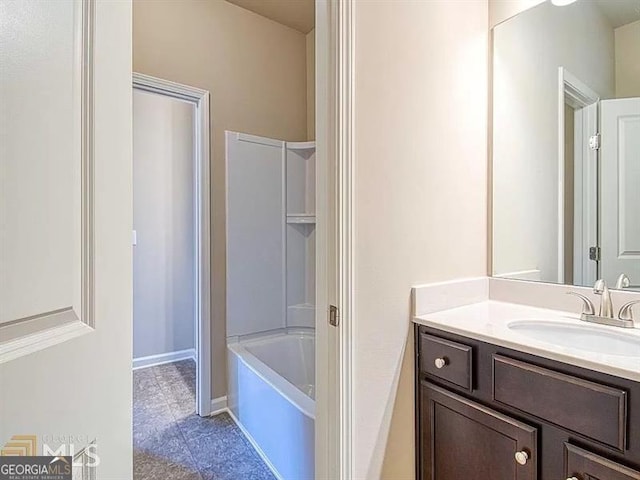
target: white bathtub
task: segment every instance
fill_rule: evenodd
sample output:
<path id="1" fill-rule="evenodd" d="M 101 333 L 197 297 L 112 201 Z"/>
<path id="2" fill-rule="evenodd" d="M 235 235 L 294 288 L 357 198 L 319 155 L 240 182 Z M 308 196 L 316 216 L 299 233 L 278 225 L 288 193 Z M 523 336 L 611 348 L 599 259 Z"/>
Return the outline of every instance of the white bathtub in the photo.
<path id="1" fill-rule="evenodd" d="M 314 480 L 315 360 L 315 335 L 310 332 L 298 331 L 254 338 L 248 341 L 230 342 L 228 346 L 228 405 L 233 416 L 248 437 L 281 480 Z"/>

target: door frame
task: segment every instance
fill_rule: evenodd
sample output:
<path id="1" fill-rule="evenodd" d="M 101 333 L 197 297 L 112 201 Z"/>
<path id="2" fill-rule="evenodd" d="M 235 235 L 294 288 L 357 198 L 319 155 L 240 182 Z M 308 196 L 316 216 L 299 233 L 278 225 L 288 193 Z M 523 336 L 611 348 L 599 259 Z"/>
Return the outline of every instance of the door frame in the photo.
<path id="1" fill-rule="evenodd" d="M 355 234 L 354 104 L 355 0 L 316 0 L 316 160 L 317 164 L 316 191 L 322 193 L 317 196 L 316 321 L 316 377 L 317 387 L 315 429 L 316 479 L 347 480 L 353 478 L 353 410 L 352 387 L 353 367 L 352 358 L 355 285 L 354 244 Z M 338 306 L 338 327 L 328 324 L 330 305 Z"/>
<path id="2" fill-rule="evenodd" d="M 581 136 L 580 143 L 574 144 L 574 156 L 576 160 L 580 158 L 582 162 L 575 162 L 575 179 L 582 178 L 583 182 L 576 182 L 574 201 L 583 213 L 579 218 L 583 218 L 583 223 L 579 229 L 574 228 L 574 276 L 576 272 L 576 267 L 580 266 L 582 278 L 597 278 L 597 265 L 584 256 L 589 247 L 597 245 L 597 184 L 598 150 L 591 150 L 588 144 L 589 137 L 598 132 L 598 121 L 597 116 L 584 114 L 579 116 Z M 582 109 L 600 101 L 599 95 L 563 67 L 558 67 L 558 74 L 558 228 L 558 283 L 564 283 L 564 258 L 569 253 L 564 251 L 565 205 L 564 207 L 566 174 L 565 169 L 565 103 L 576 109 Z M 591 125 L 596 129 L 592 133 L 588 131 Z M 584 188 L 590 184 L 595 188 Z"/>
<path id="3" fill-rule="evenodd" d="M 210 183 L 210 131 L 209 108 L 210 96 L 208 91 L 139 73 L 133 72 L 133 89 L 149 92 L 189 102 L 195 106 L 195 157 L 194 161 L 195 259 L 195 290 L 194 307 L 195 314 L 196 385 L 196 413 L 202 416 L 209 416 L 211 412 L 211 346 L 212 342 L 211 331 L 211 270 L 210 266 L 211 238 L 210 216 L 211 208 Z"/>

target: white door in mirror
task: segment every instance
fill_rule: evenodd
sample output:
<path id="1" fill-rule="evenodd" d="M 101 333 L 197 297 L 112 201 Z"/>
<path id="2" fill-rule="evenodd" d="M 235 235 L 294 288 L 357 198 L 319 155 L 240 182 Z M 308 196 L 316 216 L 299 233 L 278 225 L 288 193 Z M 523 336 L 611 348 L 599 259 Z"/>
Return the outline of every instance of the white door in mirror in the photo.
<path id="1" fill-rule="evenodd" d="M 640 187 L 640 110 L 640 98 L 626 98 L 622 99 L 605 100 L 601 102 L 601 123 L 602 145 L 600 153 L 601 175 L 601 277 L 610 285 L 615 285 L 622 272 L 629 278 L 629 288 L 640 287 Z"/>

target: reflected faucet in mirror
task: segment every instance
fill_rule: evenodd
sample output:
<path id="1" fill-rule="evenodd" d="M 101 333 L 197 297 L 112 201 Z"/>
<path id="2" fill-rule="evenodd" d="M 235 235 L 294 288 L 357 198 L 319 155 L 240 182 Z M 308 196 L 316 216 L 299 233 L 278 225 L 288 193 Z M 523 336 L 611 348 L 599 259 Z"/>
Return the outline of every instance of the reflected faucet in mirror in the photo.
<path id="1" fill-rule="evenodd" d="M 624 273 L 622 273 L 617 279 L 615 288 L 618 289 L 625 289 L 640 290 L 640 285 L 634 284 L 632 284 L 630 278 Z"/>
<path id="2" fill-rule="evenodd" d="M 573 295 L 579 297 L 583 302 L 583 310 L 580 318 L 584 321 L 597 324 L 627 328 L 635 328 L 635 323 L 633 317 L 633 305 L 640 304 L 640 300 L 635 300 L 625 303 L 620 309 L 616 319 L 613 313 L 614 309 L 610 291 L 603 279 L 600 279 L 595 282 L 593 290 L 595 294 L 602 296 L 598 314 L 595 313 L 595 307 L 592 301 L 586 296 L 576 292 L 567 291 L 567 294 Z"/>
<path id="3" fill-rule="evenodd" d="M 616 289 L 621 289 L 630 288 L 631 286 L 630 280 L 628 276 L 624 273 L 622 273 L 618 278 L 616 282 Z"/>

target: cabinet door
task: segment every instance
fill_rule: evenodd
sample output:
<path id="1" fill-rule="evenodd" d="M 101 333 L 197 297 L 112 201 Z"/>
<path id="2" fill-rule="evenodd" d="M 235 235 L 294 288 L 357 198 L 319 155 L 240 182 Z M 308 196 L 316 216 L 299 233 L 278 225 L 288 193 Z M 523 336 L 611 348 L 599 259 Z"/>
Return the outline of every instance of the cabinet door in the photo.
<path id="1" fill-rule="evenodd" d="M 567 480 L 640 480 L 640 472 L 629 468 L 607 459 L 565 442 L 565 473 Z"/>
<path id="2" fill-rule="evenodd" d="M 537 429 L 431 384 L 422 381 L 420 395 L 420 422 L 419 469 L 421 480 L 535 480 L 537 476 Z"/>

